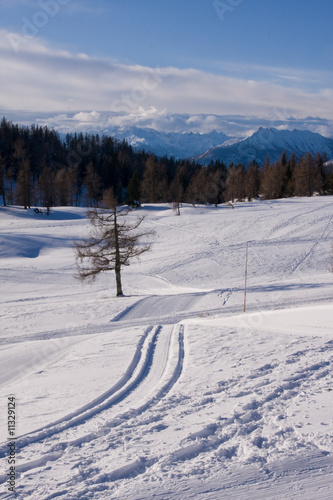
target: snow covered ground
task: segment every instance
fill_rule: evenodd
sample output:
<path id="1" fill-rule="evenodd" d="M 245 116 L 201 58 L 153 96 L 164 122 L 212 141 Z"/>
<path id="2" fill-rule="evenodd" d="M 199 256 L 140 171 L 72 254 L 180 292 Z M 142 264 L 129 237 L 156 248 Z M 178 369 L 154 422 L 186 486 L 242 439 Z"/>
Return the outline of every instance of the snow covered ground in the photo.
<path id="1" fill-rule="evenodd" d="M 123 271 L 124 298 L 115 298 L 114 275 L 105 275 L 91 285 L 74 281 L 73 239 L 86 236 L 90 228 L 82 208 L 55 208 L 49 216 L 17 208 L 0 208 L 1 325 L 0 341 L 0 499 L 14 496 L 7 490 L 8 454 L 7 406 L 8 396 L 16 397 L 16 499 L 67 499 L 250 499 L 333 499 L 333 391 L 332 372 L 333 350 L 333 275 L 330 271 L 333 224 L 333 197 L 315 197 L 236 204 L 235 209 L 228 207 L 183 207 L 178 218 L 169 206 L 147 206 L 138 211 L 147 215 L 145 223 L 156 231 L 152 251 Z M 247 311 L 243 313 L 245 253 L 246 241 L 249 245 Z"/>

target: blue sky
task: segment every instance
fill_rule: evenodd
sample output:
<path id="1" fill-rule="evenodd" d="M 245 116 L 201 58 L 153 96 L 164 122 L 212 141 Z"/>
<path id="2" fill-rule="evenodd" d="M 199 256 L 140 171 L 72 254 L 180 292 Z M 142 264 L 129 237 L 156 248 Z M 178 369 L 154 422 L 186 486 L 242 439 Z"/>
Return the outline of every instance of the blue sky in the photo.
<path id="1" fill-rule="evenodd" d="M 1 13 L 0 26 L 0 53 L 1 81 L 0 110 L 15 109 L 56 112 L 91 111 L 120 111 L 127 113 L 164 112 L 234 114 L 265 116 L 276 113 L 299 117 L 314 116 L 333 119 L 333 38 L 332 34 L 333 4 L 331 0 L 197 0 L 0 0 Z"/>

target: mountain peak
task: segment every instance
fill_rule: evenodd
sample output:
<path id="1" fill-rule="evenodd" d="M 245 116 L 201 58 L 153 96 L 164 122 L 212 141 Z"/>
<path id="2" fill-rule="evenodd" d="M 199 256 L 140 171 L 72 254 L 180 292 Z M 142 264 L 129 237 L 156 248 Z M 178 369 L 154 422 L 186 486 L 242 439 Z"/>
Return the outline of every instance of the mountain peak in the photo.
<path id="1" fill-rule="evenodd" d="M 205 134 L 191 132 L 176 133 L 178 132 L 163 132 L 155 130 L 151 128 L 143 128 L 126 126 L 117 128 L 112 131 L 112 135 L 119 140 L 125 139 L 134 149 L 144 149 L 161 157 L 166 156 L 173 156 L 177 159 L 183 158 L 187 158 L 205 153 L 206 151 L 223 143 L 231 138 L 222 132 L 213 131 L 209 133 Z"/>
<path id="2" fill-rule="evenodd" d="M 317 153 L 327 153 L 328 157 L 333 157 L 333 139 L 326 138 L 317 133 L 311 132 L 307 130 L 304 131 L 295 129 L 291 131 L 286 129 L 280 130 L 272 127 L 268 128 L 261 127 L 250 136 L 242 140 L 235 142 L 230 141 L 220 146 L 214 148 L 208 151 L 195 160 L 207 164 L 211 161 L 218 160 L 222 161 L 226 164 L 233 163 L 242 163 L 247 164 L 255 160 L 258 164 L 262 164 L 268 155 L 271 161 L 277 161 L 285 150 L 289 156 L 294 153 L 298 157 L 302 156 L 309 152 L 314 155 Z"/>

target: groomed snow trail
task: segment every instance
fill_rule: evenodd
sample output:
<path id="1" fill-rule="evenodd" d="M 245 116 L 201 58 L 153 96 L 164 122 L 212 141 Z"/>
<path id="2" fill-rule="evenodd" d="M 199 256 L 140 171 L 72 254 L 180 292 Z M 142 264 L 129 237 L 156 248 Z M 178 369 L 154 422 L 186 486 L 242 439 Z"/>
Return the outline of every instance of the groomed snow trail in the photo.
<path id="1" fill-rule="evenodd" d="M 16 488 L 18 499 L 49 500 L 56 498 L 70 500 L 223 499 L 331 500 L 333 473 L 332 371 L 333 359 L 331 245 L 333 233 L 333 198 L 311 198 L 236 204 L 235 211 L 225 207 L 182 207 L 181 217 L 175 217 L 170 207 L 147 206 L 140 211 L 148 215 L 144 223 L 157 230 L 152 252 L 123 272 L 125 298 L 113 298 L 113 276 L 105 275 L 91 287 L 73 281 L 74 259 L 71 247 L 73 239 L 84 237 L 88 229 L 84 209 L 55 209 L 47 219 L 11 206 L 0 213 L 0 266 L 4 293 L 1 300 L 0 372 L 1 412 L 5 416 L 8 394 L 17 396 L 18 445 Z M 0 498 L 12 498 L 6 487 L 6 421 L 1 421 Z M 245 243 L 249 242 L 248 294 L 247 313 L 243 313 Z"/>
<path id="2" fill-rule="evenodd" d="M 26 474 L 45 466 L 50 462 L 62 460 L 65 452 L 81 447 L 81 444 L 103 439 L 111 433 L 115 435 L 115 429 L 120 426 L 124 420 L 133 419 L 146 412 L 152 407 L 156 405 L 169 393 L 180 377 L 182 372 L 184 359 L 184 326 L 174 327 L 148 327 L 139 342 L 133 359 L 124 376 L 109 390 L 81 409 L 32 433 L 20 436 L 20 450 L 21 462 L 24 462 L 24 457 L 29 455 L 29 461 L 18 466 L 17 471 Z M 22 489 L 22 498 L 29 498 L 25 486 L 18 489 L 19 498 Z M 5 459 L 7 448 L 5 444 L 0 450 L 0 457 Z M 48 449 L 46 453 L 36 459 L 33 455 L 39 455 L 41 446 Z M 35 498 L 40 493 L 35 490 L 30 498 Z M 6 476 L 0 476 L 0 483 L 5 483 Z M 77 437 L 79 433 L 83 437 Z"/>

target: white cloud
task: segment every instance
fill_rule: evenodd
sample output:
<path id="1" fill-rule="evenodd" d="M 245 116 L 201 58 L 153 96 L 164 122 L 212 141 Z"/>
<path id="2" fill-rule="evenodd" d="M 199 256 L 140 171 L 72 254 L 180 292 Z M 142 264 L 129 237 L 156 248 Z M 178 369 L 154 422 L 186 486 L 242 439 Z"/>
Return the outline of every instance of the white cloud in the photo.
<path id="1" fill-rule="evenodd" d="M 277 113 L 266 119 L 255 116 L 200 114 L 174 114 L 151 107 L 150 109 L 139 108 L 131 113 L 99 112 L 94 111 L 73 113 L 50 113 L 11 111 L 6 113 L 6 118 L 16 123 L 29 126 L 33 123 L 40 126 L 47 126 L 63 134 L 72 132 L 93 133 L 114 135 L 119 128 L 127 127 L 151 128 L 165 132 L 191 132 L 208 133 L 214 130 L 221 131 L 230 136 L 241 137 L 249 136 L 260 127 L 274 127 L 280 129 L 295 129 L 317 132 L 327 137 L 333 137 L 333 120 L 328 120 L 308 117 L 303 119 L 296 119 L 292 117 L 285 117 L 281 114 Z"/>
<path id="2" fill-rule="evenodd" d="M 312 69 L 291 68 L 285 67 L 263 66 L 263 65 L 248 63 L 241 63 L 243 64 L 221 61 L 211 61 L 210 64 L 221 73 L 236 75 L 240 78 L 245 78 L 245 75 L 251 74 L 253 79 L 274 83 L 278 82 L 283 85 L 285 80 L 293 81 L 299 84 L 302 88 L 307 89 L 317 87 L 318 88 L 332 85 L 333 77 L 332 71 L 320 71 Z"/>
<path id="3" fill-rule="evenodd" d="M 152 117 L 145 117 L 145 110 L 155 110 L 154 113 L 169 113 L 254 115 L 274 119 L 280 115 L 297 117 L 314 116 L 331 119 L 332 115 L 331 107 L 333 92 L 329 87 L 312 93 L 296 87 L 294 80 L 291 87 L 261 80 L 251 80 L 207 73 L 193 69 L 161 68 L 156 69 L 139 66 L 128 66 L 105 59 L 92 58 L 86 55 L 54 50 L 41 40 L 35 37 L 26 38 L 1 30 L 0 35 L 0 64 L 4 69 L 1 84 L 0 107 L 4 109 L 21 109 L 29 111 L 52 111 L 68 113 L 83 110 L 112 111 L 140 116 L 143 122 Z"/>

